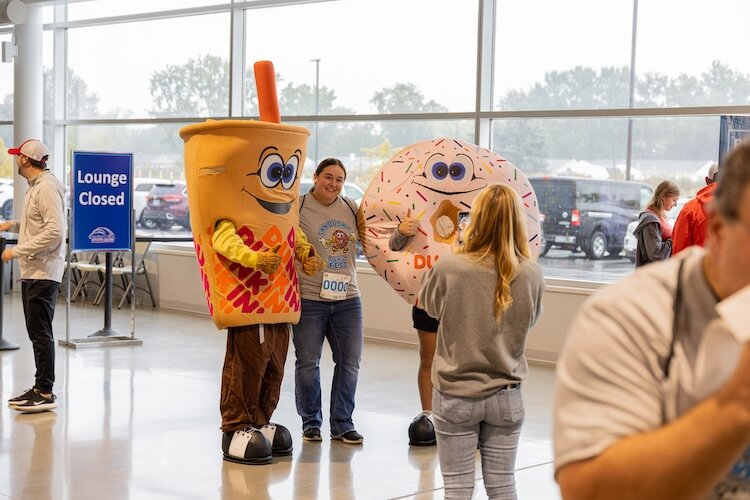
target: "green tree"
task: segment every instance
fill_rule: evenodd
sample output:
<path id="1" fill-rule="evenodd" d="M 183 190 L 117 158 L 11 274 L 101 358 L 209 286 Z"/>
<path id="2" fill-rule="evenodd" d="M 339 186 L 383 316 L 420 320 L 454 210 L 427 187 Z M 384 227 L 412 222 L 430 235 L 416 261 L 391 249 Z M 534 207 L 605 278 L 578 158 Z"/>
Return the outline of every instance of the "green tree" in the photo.
<path id="1" fill-rule="evenodd" d="M 433 100 L 428 100 L 420 90 L 412 83 L 397 83 L 393 86 L 376 91 L 370 101 L 381 114 L 410 113 L 434 113 L 447 111 L 446 107 Z M 453 132 L 456 128 L 446 127 L 443 123 L 430 121 L 422 121 L 418 122 L 382 122 L 382 137 L 387 139 L 398 148 L 402 148 L 414 143 L 446 135 L 456 135 L 447 132 Z"/>
<path id="2" fill-rule="evenodd" d="M 610 157 L 614 163 L 623 161 L 626 155 L 627 119 L 555 119 L 525 120 L 536 125 L 523 127 L 510 121 L 497 121 L 495 125 L 496 144 L 514 144 L 525 149 L 524 160 L 536 164 L 538 159 L 532 155 L 539 145 L 547 158 L 573 158 L 585 160 L 601 160 Z M 625 108 L 629 107 L 629 70 L 627 66 L 596 69 L 579 66 L 568 70 L 548 72 L 542 81 L 527 89 L 511 89 L 498 99 L 498 109 L 507 110 Z M 724 63 L 715 60 L 709 70 L 698 75 L 682 74 L 672 77 L 656 72 L 639 74 L 635 88 L 635 107 L 663 107 L 744 104 L 750 103 L 750 75 L 736 71 Z M 712 141 L 705 141 L 706 137 L 715 136 L 718 128 L 716 120 L 701 118 L 659 118 L 633 118 L 633 157 L 652 159 L 679 159 L 714 158 L 716 153 Z M 533 147 L 527 145 L 530 130 L 536 131 L 530 142 L 538 144 Z"/>
<path id="3" fill-rule="evenodd" d="M 366 172 L 357 180 L 360 185 L 368 186 L 372 179 L 383 166 L 387 162 L 401 149 L 399 148 L 394 148 L 387 137 L 381 143 L 373 147 L 365 147 L 361 149 L 365 160 L 370 166 Z"/>
<path id="4" fill-rule="evenodd" d="M 71 69 L 69 69 L 67 78 L 68 82 L 67 91 L 67 117 L 72 118 L 94 118 L 99 116 L 99 98 L 96 92 L 90 91 L 86 82 Z M 44 104 L 43 115 L 45 119 L 53 116 L 53 77 L 51 68 L 45 68 L 43 74 L 43 86 Z M 0 120 L 13 120 L 13 92 L 4 96 L 0 105 Z"/>
<path id="5" fill-rule="evenodd" d="M 337 96 L 334 91 L 325 86 L 319 87 L 318 98 L 318 108 L 316 111 L 315 87 L 308 84 L 294 84 L 290 82 L 285 85 L 282 89 L 279 98 L 279 103 L 282 114 L 299 115 L 348 114 L 352 111 L 350 109 L 333 106 Z"/>
<path id="6" fill-rule="evenodd" d="M 545 173 L 547 165 L 546 159 L 547 155 L 545 141 L 539 129 L 540 123 L 526 120 L 496 120 L 493 125 L 493 149 L 528 175 L 538 173 Z"/>
<path id="7" fill-rule="evenodd" d="M 151 115 L 159 117 L 200 116 L 228 116 L 229 76 L 229 65 L 227 60 L 215 55 L 206 55 L 191 58 L 184 64 L 167 65 L 165 69 L 154 72 L 150 79 L 150 91 L 152 98 Z"/>

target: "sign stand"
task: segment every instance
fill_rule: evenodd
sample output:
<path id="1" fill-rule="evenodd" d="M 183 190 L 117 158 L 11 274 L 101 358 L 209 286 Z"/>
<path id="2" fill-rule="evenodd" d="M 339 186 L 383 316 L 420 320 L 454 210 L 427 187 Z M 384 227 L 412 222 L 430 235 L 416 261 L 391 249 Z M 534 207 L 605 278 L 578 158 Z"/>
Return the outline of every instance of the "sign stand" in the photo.
<path id="1" fill-rule="evenodd" d="M 135 286 L 131 287 L 131 331 L 129 336 L 114 330 L 111 325 L 112 311 L 112 278 L 113 258 L 112 251 L 125 251 L 123 239 L 115 235 L 127 233 L 128 248 L 134 258 L 135 227 L 134 212 L 132 208 L 132 154 L 122 154 L 74 152 L 71 188 L 73 214 L 80 210 L 79 216 L 69 215 L 69 238 L 68 257 L 71 251 L 90 250 L 105 252 L 104 311 L 104 327 L 84 338 L 69 339 L 70 283 L 70 268 L 68 274 L 68 322 L 65 340 L 60 340 L 59 345 L 72 348 L 126 345 L 142 345 L 143 341 L 134 337 L 135 323 Z M 88 189 L 92 191 L 84 191 L 82 196 L 92 200 L 99 196 L 103 199 L 115 201 L 122 197 L 123 203 L 117 203 L 120 208 L 113 206 L 96 207 L 92 210 L 88 205 L 77 206 L 80 200 L 76 196 L 79 189 Z M 94 186 L 98 173 L 101 179 L 110 179 L 110 185 Z M 104 244 L 91 238 L 95 233 Z M 129 224 L 118 225 L 118 221 L 129 220 Z M 130 217 L 123 217 L 122 210 L 126 210 Z M 127 184 L 120 184 L 122 179 L 127 179 Z M 135 280 L 135 272 L 130 278 Z M 136 264 L 133 258 L 131 267 Z M 106 227 L 99 224 L 109 224 Z M 111 182 L 115 178 L 118 182 Z"/>
<path id="2" fill-rule="evenodd" d="M 5 263 L 0 262 L 0 351 L 11 350 L 15 350 L 19 349 L 19 345 L 16 344 L 7 340 L 2 337 L 3 328 L 2 319 L 3 319 L 4 289 L 4 283 Z M 5 238 L 0 237 L 0 255 L 5 250 L 6 242 Z"/>

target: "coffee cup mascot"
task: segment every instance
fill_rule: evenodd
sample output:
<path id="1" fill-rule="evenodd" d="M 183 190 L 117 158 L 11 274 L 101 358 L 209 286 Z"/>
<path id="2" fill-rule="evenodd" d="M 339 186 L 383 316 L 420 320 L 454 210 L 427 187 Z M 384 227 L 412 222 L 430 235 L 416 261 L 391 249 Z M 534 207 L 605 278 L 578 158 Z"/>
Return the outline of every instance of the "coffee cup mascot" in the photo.
<path id="1" fill-rule="evenodd" d="M 359 214 L 364 226 L 362 237 L 364 251 L 371 265 L 412 308 L 412 315 L 420 346 L 420 365 L 418 375 L 418 386 L 423 411 L 413 420 L 408 430 L 409 445 L 428 446 L 437 443 L 431 418 L 432 386 L 430 376 L 440 318 L 431 318 L 422 310 L 417 298 L 422 277 L 442 255 L 449 254 L 460 243 L 461 227 L 468 222 L 462 217 L 470 211 L 474 198 L 487 185 L 497 183 L 507 184 L 517 191 L 524 202 L 530 249 L 535 256 L 539 254 L 542 245 L 536 196 L 525 175 L 516 167 L 493 151 L 452 138 L 441 138 L 414 144 L 397 153 L 374 177 L 361 204 Z"/>
<path id="2" fill-rule="evenodd" d="M 294 259 L 301 261 L 303 271 L 312 275 L 325 265 L 299 230 L 298 203 L 299 180 L 304 161 L 309 130 L 303 127 L 280 124 L 272 63 L 263 60 L 254 66 L 262 121 L 212 120 L 182 128 L 179 133 L 185 143 L 185 163 L 191 224 L 202 281 L 211 316 L 219 329 L 227 328 L 227 345 L 222 377 L 220 402 L 223 456 L 225 460 L 247 464 L 269 464 L 274 456 L 291 455 L 293 441 L 287 428 L 269 421 L 278 403 L 289 341 L 290 325 L 298 322 L 300 315 L 299 285 Z"/>

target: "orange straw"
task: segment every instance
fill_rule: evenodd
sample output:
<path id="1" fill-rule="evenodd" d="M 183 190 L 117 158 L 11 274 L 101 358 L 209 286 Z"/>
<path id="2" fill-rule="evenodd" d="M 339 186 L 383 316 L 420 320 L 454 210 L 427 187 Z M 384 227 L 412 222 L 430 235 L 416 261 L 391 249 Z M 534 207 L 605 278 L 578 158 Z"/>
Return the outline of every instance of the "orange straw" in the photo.
<path id="1" fill-rule="evenodd" d="M 254 63 L 254 69 L 259 107 L 260 117 L 261 121 L 280 123 L 280 114 L 276 90 L 275 73 L 272 61 L 258 61 Z"/>

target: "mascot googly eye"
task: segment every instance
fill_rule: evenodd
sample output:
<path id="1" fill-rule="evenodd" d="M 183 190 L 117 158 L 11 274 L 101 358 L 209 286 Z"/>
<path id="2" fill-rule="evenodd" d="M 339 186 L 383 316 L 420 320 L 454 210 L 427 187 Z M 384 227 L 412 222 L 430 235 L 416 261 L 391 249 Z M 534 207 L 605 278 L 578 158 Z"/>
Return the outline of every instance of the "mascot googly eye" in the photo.
<path id="1" fill-rule="evenodd" d="M 524 174 L 513 165 L 495 152 L 456 139 L 442 138 L 412 145 L 397 153 L 374 177 L 362 201 L 359 215 L 363 222 L 362 241 L 366 257 L 374 269 L 411 305 L 416 305 L 422 274 L 431 268 L 441 255 L 449 254 L 458 243 L 458 213 L 470 211 L 475 197 L 487 185 L 498 183 L 507 184 L 517 191 L 524 202 L 530 247 L 536 257 L 541 251 L 539 212 L 534 191 Z M 389 249 L 389 241 L 401 220 L 407 216 L 417 221 L 418 229 L 405 248 L 397 251 Z"/>

